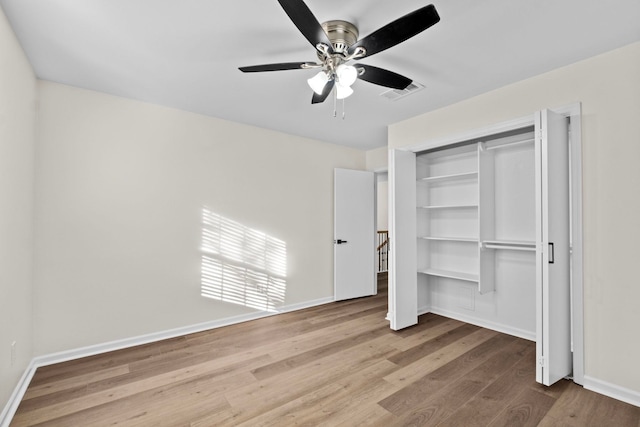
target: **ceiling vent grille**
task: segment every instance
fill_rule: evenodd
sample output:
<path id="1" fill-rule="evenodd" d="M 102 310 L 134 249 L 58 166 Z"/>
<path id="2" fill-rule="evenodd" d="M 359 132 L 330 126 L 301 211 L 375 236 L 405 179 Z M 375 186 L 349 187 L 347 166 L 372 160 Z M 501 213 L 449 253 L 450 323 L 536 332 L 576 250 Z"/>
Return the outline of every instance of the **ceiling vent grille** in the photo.
<path id="1" fill-rule="evenodd" d="M 425 88 L 425 86 L 421 84 L 416 82 L 412 82 L 407 88 L 401 90 L 399 89 L 393 89 L 383 92 L 380 96 L 392 101 L 396 101 L 407 96 L 415 93 Z"/>

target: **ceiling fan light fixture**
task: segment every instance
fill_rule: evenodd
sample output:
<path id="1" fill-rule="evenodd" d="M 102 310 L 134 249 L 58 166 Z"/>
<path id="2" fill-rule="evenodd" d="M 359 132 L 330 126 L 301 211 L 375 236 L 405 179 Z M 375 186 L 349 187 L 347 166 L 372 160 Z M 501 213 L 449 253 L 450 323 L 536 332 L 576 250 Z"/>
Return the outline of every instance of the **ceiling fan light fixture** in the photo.
<path id="1" fill-rule="evenodd" d="M 352 60 L 368 57 L 400 44 L 439 22 L 440 18 L 433 4 L 425 6 L 401 17 L 376 30 L 363 38 L 359 38 L 358 27 L 347 21 L 333 20 L 320 24 L 303 0 L 278 0 L 280 5 L 301 33 L 316 48 L 317 62 L 292 62 L 240 67 L 241 72 L 258 72 L 318 68 L 323 70 L 306 81 L 314 92 L 311 103 L 316 104 L 324 102 L 331 93 L 335 93 L 335 99 L 344 99 L 353 93 L 351 86 L 359 79 L 374 84 L 395 89 L 406 89 L 413 80 L 393 72 L 377 67 L 360 64 L 356 67 L 346 64 Z"/>
<path id="2" fill-rule="evenodd" d="M 307 80 L 308 84 L 313 91 L 319 95 L 321 95 L 329 79 L 328 75 L 325 71 L 321 71 L 313 77 Z"/>
<path id="3" fill-rule="evenodd" d="M 358 71 L 355 67 L 351 65 L 341 64 L 336 68 L 337 84 L 340 86 L 349 87 L 354 84 L 357 79 L 358 75 Z"/>
<path id="4" fill-rule="evenodd" d="M 347 86 L 340 85 L 336 85 L 336 98 L 339 99 L 343 99 L 348 97 L 353 94 L 354 91 L 351 87 Z"/>

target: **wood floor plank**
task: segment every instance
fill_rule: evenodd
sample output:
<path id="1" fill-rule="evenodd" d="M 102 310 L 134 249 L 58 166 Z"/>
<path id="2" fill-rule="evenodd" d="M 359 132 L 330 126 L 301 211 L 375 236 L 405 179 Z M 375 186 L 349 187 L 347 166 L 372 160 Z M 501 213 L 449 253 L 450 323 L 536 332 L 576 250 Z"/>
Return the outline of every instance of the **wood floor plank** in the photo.
<path id="1" fill-rule="evenodd" d="M 401 416 L 406 413 L 414 410 L 422 401 L 424 397 L 433 393 L 444 387 L 450 382 L 456 380 L 469 372 L 491 357 L 498 349 L 513 342 L 517 338 L 500 334 L 476 346 L 465 353 L 439 368 L 424 376 L 415 382 L 379 402 L 382 407 L 397 416 Z"/>
<path id="2" fill-rule="evenodd" d="M 558 398 L 555 404 L 549 411 L 547 415 L 560 424 L 574 427 L 591 425 L 596 426 L 640 426 L 640 408 L 596 393 L 585 389 L 569 381 L 565 381 L 565 391 Z"/>
<path id="3" fill-rule="evenodd" d="M 392 394 L 399 389 L 398 387 L 389 383 L 378 377 L 381 372 L 374 378 L 367 378 L 369 379 L 358 378 L 361 382 L 350 379 L 341 380 L 340 382 L 343 386 L 339 394 L 332 396 L 332 403 L 329 405 L 323 404 L 324 408 L 329 408 L 330 419 L 333 424 L 343 424 L 354 423 L 354 420 L 359 420 L 368 421 L 364 424 L 370 423 L 373 420 L 370 408 L 377 402 Z M 388 411 L 384 410 L 379 412 L 385 414 L 392 415 Z M 395 417 L 389 417 L 385 415 L 383 418 L 395 419 Z M 323 424 L 322 420 L 318 419 L 318 424 Z M 379 405 L 375 404 L 376 408 L 381 408 Z"/>
<path id="4" fill-rule="evenodd" d="M 513 426 L 534 427 L 538 425 L 556 401 L 553 397 L 530 388 L 526 388 L 487 426 L 494 427 L 509 427 Z"/>
<path id="5" fill-rule="evenodd" d="M 373 339 L 384 335 L 388 335 L 388 325 L 383 325 L 375 329 L 368 330 L 359 334 L 350 336 L 334 342 L 314 348 L 305 352 L 296 354 L 292 356 L 252 370 L 252 373 L 259 379 L 264 379 L 272 376 L 277 375 L 306 364 L 312 363 L 317 360 L 335 353 L 360 344 L 368 342 Z"/>
<path id="6" fill-rule="evenodd" d="M 268 353 L 274 362 L 320 347 L 324 345 L 362 332 L 369 331 L 375 328 L 388 327 L 388 323 L 379 312 L 377 313 L 351 319 L 342 323 L 328 326 L 322 330 L 314 328 L 280 337 L 279 339 L 254 341 L 252 346 L 243 343 L 241 347 L 238 342 L 222 344 L 217 339 L 215 343 L 198 340 L 198 344 L 194 344 L 194 340 L 190 340 L 191 344 L 181 359 L 174 358 L 168 361 L 147 360 L 130 364 L 131 371 L 155 369 L 161 371 L 163 365 L 170 367 L 180 364 L 199 363 L 199 357 L 203 360 L 222 357 L 232 357 L 249 352 L 256 354 Z M 221 345 L 231 345 L 233 349 L 221 350 L 217 347 Z"/>
<path id="7" fill-rule="evenodd" d="M 389 359 L 391 361 L 400 366 L 406 366 L 448 345 L 453 343 L 466 336 L 481 329 L 480 327 L 474 325 L 464 324 L 458 327 L 439 334 L 431 339 L 423 341 Z"/>
<path id="8" fill-rule="evenodd" d="M 352 424 L 359 419 L 366 420 L 371 414 L 370 408 L 381 409 L 375 404 L 375 400 L 393 391 L 396 388 L 380 379 L 389 372 L 397 368 L 395 364 L 382 359 L 381 361 L 362 370 L 355 371 L 338 380 L 329 383 L 319 390 L 314 390 L 266 413 L 257 416 L 240 425 L 245 427 L 252 426 L 310 425 L 337 425 L 344 421 Z"/>
<path id="9" fill-rule="evenodd" d="M 360 408 L 364 405 L 375 405 L 376 400 L 396 390 L 394 386 L 382 380 L 382 377 L 398 367 L 387 360 L 382 360 L 364 369 L 356 371 L 328 384 L 319 390 L 314 390 L 268 412 L 259 415 L 240 425 L 240 427 L 259 426 L 279 426 L 284 424 L 307 425 L 320 425 L 329 420 L 334 425 L 360 417 L 354 412 L 355 408 Z M 362 417 L 366 417 L 366 413 L 362 412 Z"/>
<path id="10" fill-rule="evenodd" d="M 136 426 L 171 426 L 188 424 L 193 418 L 213 414 L 217 414 L 229 408 L 228 404 L 222 394 L 225 389 L 236 386 L 240 383 L 252 381 L 246 372 L 219 380 L 212 376 L 192 378 L 181 382 L 166 385 L 131 396 L 121 401 L 114 401 L 76 412 L 59 418 L 53 419 L 39 425 L 50 427 L 87 426 L 103 426 L 114 425 L 131 427 Z M 175 400 L 180 395 L 180 401 Z"/>
<path id="11" fill-rule="evenodd" d="M 381 379 L 384 374 L 397 367 L 383 361 L 364 371 L 371 371 L 371 374 L 363 372 L 340 379 L 337 383 L 340 387 L 335 393 L 317 404 L 315 408 L 306 411 L 304 421 L 305 425 L 319 425 L 330 419 L 334 425 L 351 420 L 367 418 L 368 414 L 364 408 L 396 391 L 398 388 Z"/>
<path id="12" fill-rule="evenodd" d="M 499 349 L 485 361 L 459 379 L 451 381 L 438 390 L 423 396 L 419 404 L 409 411 L 401 416 L 402 423 L 409 425 L 436 425 L 447 418 L 491 384 L 503 375 L 505 371 L 517 364 L 531 348 L 531 343 L 520 338 L 509 344 Z"/>
<path id="13" fill-rule="evenodd" d="M 353 408 L 352 416 L 345 419 L 335 419 L 330 418 L 319 424 L 319 426 L 326 427 L 387 427 L 395 425 L 397 421 L 397 417 L 380 407 L 379 405 L 369 402 L 365 405 Z"/>
<path id="14" fill-rule="evenodd" d="M 24 419 L 25 425 L 40 423 L 58 418 L 74 413 L 129 397 L 142 392 L 184 381 L 201 376 L 215 375 L 219 378 L 235 375 L 235 371 L 227 366 L 220 366 L 220 361 L 214 360 L 207 362 L 145 378 L 132 382 L 127 382 L 111 387 L 100 387 L 98 391 L 78 397 L 74 396 L 65 401 L 56 401 L 51 404 L 46 404 L 43 398 L 39 407 L 20 407 L 14 420 L 20 426 Z M 264 355 L 251 360 L 255 363 L 264 363 Z M 34 402 L 34 398 L 27 402 Z M 242 366 L 246 364 L 241 361 Z"/>
<path id="15" fill-rule="evenodd" d="M 426 356 L 387 376 L 385 380 L 393 384 L 400 386 L 405 387 L 421 379 L 427 374 L 436 370 L 459 357 L 465 354 L 473 348 L 497 336 L 498 332 L 482 329 L 467 336 L 463 339 L 449 345 L 436 352 Z"/>
<path id="16" fill-rule="evenodd" d="M 640 427 L 640 409 L 586 390 L 569 381 L 562 381 L 549 388 L 535 383 L 534 343 L 430 313 L 420 316 L 416 325 L 397 332 L 388 328 L 386 283 L 380 282 L 377 296 L 328 304 L 49 366 L 38 369 L 13 419 L 11 426 L 143 426 L 192 427 L 320 425 L 333 427 L 417 425 L 466 426 L 508 425 Z"/>
<path id="17" fill-rule="evenodd" d="M 450 319 L 442 316 L 431 317 L 432 321 L 428 324 L 420 324 L 414 328 L 416 332 L 410 335 L 402 334 L 397 335 L 402 338 L 397 346 L 399 350 L 406 351 L 425 342 L 433 339 L 446 332 L 464 325 L 464 323 L 454 319 Z"/>
<path id="18" fill-rule="evenodd" d="M 311 413 L 320 414 L 325 417 L 324 410 L 320 405 L 340 391 L 341 387 L 339 384 L 329 383 L 319 388 L 311 390 L 307 393 L 286 402 L 270 410 L 256 415 L 237 425 L 237 427 L 259 427 L 289 425 L 312 425 L 308 422 L 308 418 Z"/>
<path id="19" fill-rule="evenodd" d="M 67 378 L 94 372 L 98 370 L 111 368 L 128 364 L 138 360 L 142 360 L 153 355 L 170 353 L 172 351 L 183 348 L 186 338 L 182 336 L 161 341 L 110 352 L 80 359 L 42 367 L 37 370 L 30 384 L 34 386 L 50 382 L 54 382 L 61 378 Z"/>
<path id="20" fill-rule="evenodd" d="M 369 334 L 373 331 L 378 331 L 375 333 L 388 333 L 388 322 L 380 314 L 376 315 L 371 315 L 355 320 L 347 321 L 341 324 L 329 326 L 323 329 L 317 330 L 296 335 L 287 338 L 256 349 L 256 351 L 268 353 L 277 364 L 288 359 L 295 358 L 307 352 L 317 351 L 326 346 L 332 346 L 337 351 L 340 347 L 340 343 L 362 334 Z M 256 370 L 258 376 L 263 374 Z M 367 335 L 372 338 L 378 335 Z M 399 336 L 396 340 L 400 340 Z"/>
<path id="21" fill-rule="evenodd" d="M 396 350 L 386 342 L 387 337 L 379 337 L 367 343 L 358 345 L 319 360 L 310 365 L 305 365 L 277 376 L 258 381 L 257 386 L 249 386 L 227 393 L 226 397 L 233 409 L 238 411 L 234 424 L 248 420 L 256 416 L 262 411 L 274 409 L 299 396 L 310 393 L 314 390 L 336 382 L 340 378 L 346 376 L 350 373 L 375 364 L 389 355 L 394 354 Z M 256 408 L 255 402 L 261 402 L 261 408 Z"/>
<path id="22" fill-rule="evenodd" d="M 535 344 L 530 342 L 529 351 L 523 355 L 517 363 L 508 369 L 497 379 L 439 424 L 443 427 L 457 427 L 463 425 L 470 427 L 480 427 L 488 425 L 504 408 L 507 403 L 523 389 L 533 382 L 535 375 Z"/>
<path id="23" fill-rule="evenodd" d="M 543 419 L 539 422 L 537 427 L 572 427 L 571 425 L 563 422 L 559 420 L 555 419 L 547 414 Z M 582 426 L 585 427 L 589 427 L 587 426 Z"/>
<path id="24" fill-rule="evenodd" d="M 23 401 L 46 395 L 79 387 L 86 387 L 87 383 L 129 374 L 129 365 L 121 365 L 115 367 L 94 371 L 80 375 L 60 379 L 54 382 L 42 383 L 38 385 L 30 385 L 23 397 Z"/>
<path id="25" fill-rule="evenodd" d="M 250 369 L 271 362 L 270 357 L 265 354 L 257 356 L 250 353 L 246 353 L 242 355 L 208 360 L 194 359 L 186 362 L 192 363 L 178 363 L 160 368 L 156 366 L 146 370 L 138 370 L 115 376 L 111 376 L 104 378 L 97 376 L 86 382 L 83 386 L 79 385 L 72 389 L 66 389 L 42 395 L 38 397 L 21 401 L 20 412 L 32 412 L 42 408 L 50 408 L 59 403 L 72 402 L 77 403 L 78 399 L 91 402 L 96 396 L 107 396 L 112 389 L 119 392 L 125 389 L 140 389 L 144 387 L 153 386 L 153 381 L 165 378 L 164 381 L 172 381 L 179 376 L 179 372 L 188 372 L 192 370 L 192 375 L 196 375 L 206 369 L 223 374 L 229 375 L 242 369 Z"/>
<path id="26" fill-rule="evenodd" d="M 323 327 L 335 323 L 336 319 L 340 319 L 344 320 L 353 317 L 359 313 L 365 315 L 382 312 L 386 314 L 387 308 L 387 302 L 383 300 L 373 299 L 366 301 L 362 301 L 355 299 L 356 300 L 340 301 L 334 310 L 326 310 L 306 319 L 309 323 Z"/>

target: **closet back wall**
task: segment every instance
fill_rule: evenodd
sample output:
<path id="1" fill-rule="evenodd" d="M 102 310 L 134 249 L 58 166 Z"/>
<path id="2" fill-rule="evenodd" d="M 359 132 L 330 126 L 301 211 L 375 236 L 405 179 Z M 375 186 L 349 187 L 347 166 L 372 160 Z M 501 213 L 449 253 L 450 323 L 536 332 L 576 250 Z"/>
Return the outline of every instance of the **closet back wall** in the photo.
<path id="1" fill-rule="evenodd" d="M 527 115 L 544 108 L 552 108 L 582 101 L 584 261 L 585 378 L 628 389 L 640 396 L 640 369 L 636 366 L 640 356 L 640 341 L 635 339 L 640 321 L 640 290 L 637 267 L 640 256 L 640 198 L 637 193 L 640 186 L 640 121 L 640 42 L 502 88 L 391 126 L 389 133 L 389 145 L 396 148 L 461 134 Z"/>
<path id="2" fill-rule="evenodd" d="M 365 169 L 365 152 L 207 117 L 47 82 L 39 82 L 40 108 L 36 177 L 36 211 L 35 330 L 36 356 L 255 312 L 254 308 L 201 297 L 202 217 L 203 207 L 243 227 L 260 231 L 286 244 L 286 290 L 283 304 L 288 305 L 329 298 L 333 296 L 333 168 Z"/>

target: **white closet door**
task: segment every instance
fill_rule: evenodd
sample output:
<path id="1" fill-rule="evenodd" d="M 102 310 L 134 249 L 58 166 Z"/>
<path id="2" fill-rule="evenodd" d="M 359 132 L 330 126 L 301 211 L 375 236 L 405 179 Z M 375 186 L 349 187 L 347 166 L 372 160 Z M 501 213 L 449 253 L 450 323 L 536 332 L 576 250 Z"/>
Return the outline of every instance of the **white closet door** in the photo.
<path id="1" fill-rule="evenodd" d="M 548 110 L 543 110 L 536 115 L 536 165 L 537 237 L 536 310 L 537 358 L 536 381 L 549 386 L 571 373 L 572 369 L 570 303 L 570 221 L 570 209 L 568 145 L 568 127 L 567 118 Z"/>
<path id="2" fill-rule="evenodd" d="M 374 193 L 375 185 L 373 172 L 343 169 L 335 169 L 334 174 L 334 290 L 335 300 L 342 300 L 372 295 L 376 293 L 375 262 L 375 229 L 374 218 L 375 202 Z"/>
<path id="3" fill-rule="evenodd" d="M 391 150 L 389 154 L 389 225 L 390 237 L 389 268 L 389 310 L 388 317 L 391 329 L 398 330 L 416 324 L 418 320 L 417 311 L 417 266 L 416 255 L 417 243 L 416 220 L 416 153 L 398 150 Z"/>

